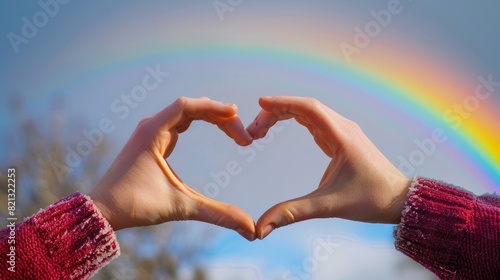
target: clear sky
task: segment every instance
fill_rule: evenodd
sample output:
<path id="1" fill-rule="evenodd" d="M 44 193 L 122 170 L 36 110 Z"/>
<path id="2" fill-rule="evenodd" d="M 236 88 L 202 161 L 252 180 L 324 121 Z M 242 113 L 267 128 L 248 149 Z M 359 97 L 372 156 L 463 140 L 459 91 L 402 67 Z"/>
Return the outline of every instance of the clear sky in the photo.
<path id="1" fill-rule="evenodd" d="M 26 98 L 28 111 L 34 114 L 50 110 L 53 97 L 62 96 L 68 101 L 67 119 L 84 118 L 90 129 L 98 129 L 101 119 L 110 119 L 117 128 L 105 136 L 116 143 L 109 162 L 131 134 L 139 120 L 158 111 L 180 96 L 204 97 L 238 104 L 243 123 L 250 123 L 258 112 L 257 97 L 265 95 L 294 95 L 314 97 L 359 124 L 378 147 L 409 176 L 420 174 L 454 183 L 477 193 L 499 191 L 498 148 L 483 143 L 498 143 L 500 136 L 498 121 L 500 105 L 500 88 L 463 117 L 454 108 L 473 95 L 480 76 L 500 80 L 500 22 L 498 1 L 418 1 L 278 1 L 242 0 L 190 1 L 69 1 L 64 5 L 54 1 L 27 2 L 5 1 L 0 2 L 0 51 L 0 93 L 2 98 L 14 92 Z M 214 279 L 292 279 L 293 273 L 305 279 L 416 279 L 397 268 L 403 256 L 393 249 L 392 226 L 373 225 L 331 219 L 305 222 L 277 230 L 267 240 L 248 243 L 235 233 L 208 225 L 188 223 L 196 231 L 212 230 L 215 237 L 208 246 L 205 264 Z M 182 136 L 170 162 L 187 184 L 200 192 L 239 206 L 256 219 L 273 204 L 313 191 L 329 161 L 304 128 L 292 122 L 279 127 L 266 139 L 243 149 L 237 147 L 221 133 L 208 124 L 197 123 Z M 450 140 L 437 146 L 420 164 L 404 165 L 419 148 L 416 143 L 430 137 L 434 129 L 444 129 Z M 169 75 L 158 78 L 158 85 L 133 101 L 125 100 L 153 68 Z M 315 247 L 330 244 L 331 255 L 310 271 L 301 267 L 311 259 Z M 213 179 L 225 171 L 227 163 L 236 161 L 243 171 L 225 184 Z M 0 128 L 7 129 L 11 119 L 6 110 L 7 102 L 0 104 Z M 0 160 L 16 157 L 5 146 L 0 151 Z M 489 135 L 479 134 L 479 125 L 484 125 Z"/>

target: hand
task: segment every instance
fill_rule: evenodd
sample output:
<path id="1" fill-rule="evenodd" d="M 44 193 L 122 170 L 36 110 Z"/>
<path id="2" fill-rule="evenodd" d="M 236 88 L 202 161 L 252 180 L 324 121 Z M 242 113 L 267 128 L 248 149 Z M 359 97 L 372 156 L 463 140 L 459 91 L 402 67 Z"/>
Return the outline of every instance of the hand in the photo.
<path id="1" fill-rule="evenodd" d="M 243 126 L 237 115 L 237 106 L 224 104 L 204 98 L 196 99 L 180 98 L 172 104 L 154 116 L 142 120 L 125 146 L 90 195 L 94 202 L 115 230 L 132 227 L 153 225 L 176 220 L 195 220 L 210 223 L 235 230 L 249 240 L 255 240 L 255 227 L 253 219 L 247 214 L 237 207 L 210 199 L 196 192 L 187 186 L 174 172 L 166 160 L 173 150 L 178 138 L 178 134 L 187 130 L 193 120 L 201 120 L 215 124 L 239 145 L 248 145 L 252 143 L 252 139 Z"/>
<path id="2" fill-rule="evenodd" d="M 399 223 L 410 181 L 394 167 L 363 133 L 357 124 L 343 117 L 314 99 L 299 97 L 264 97 L 259 100 L 262 110 L 254 121 L 247 129 L 255 140 L 264 137 L 269 129 L 278 121 L 293 118 L 308 129 L 323 152 L 332 159 L 323 176 L 317 189 L 308 195 L 275 205 L 263 214 L 256 224 L 256 231 L 261 239 L 265 238 L 273 229 L 308 219 L 337 217 L 356 221 L 386 223 Z"/>

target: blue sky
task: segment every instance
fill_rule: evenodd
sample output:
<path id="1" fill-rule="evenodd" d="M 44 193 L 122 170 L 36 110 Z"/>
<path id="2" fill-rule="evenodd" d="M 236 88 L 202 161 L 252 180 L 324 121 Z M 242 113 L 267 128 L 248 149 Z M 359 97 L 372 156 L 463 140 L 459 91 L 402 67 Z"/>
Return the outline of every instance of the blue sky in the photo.
<path id="1" fill-rule="evenodd" d="M 158 111 L 180 96 L 207 96 L 213 99 L 238 104 L 243 123 L 250 123 L 258 112 L 258 97 L 264 95 L 298 95 L 314 97 L 359 123 L 368 136 L 394 162 L 398 155 L 413 150 L 413 140 L 425 138 L 431 129 L 414 120 L 407 120 L 398 109 L 382 102 L 370 103 L 365 93 L 347 84 L 336 84 L 327 78 L 308 73 L 293 61 L 281 64 L 258 55 L 248 56 L 243 46 L 231 54 L 213 52 L 183 53 L 179 46 L 203 47 L 235 44 L 242 46 L 255 44 L 310 53 L 325 53 L 324 49 L 331 45 L 332 56 L 339 55 L 338 41 L 351 39 L 353 27 L 362 25 L 371 20 L 370 11 L 385 9 L 390 1 L 242 1 L 236 6 L 222 0 L 229 9 L 221 15 L 214 6 L 217 1 L 141 1 L 71 2 L 51 8 L 54 13 L 26 43 L 12 44 L 7 34 L 23 35 L 24 16 L 32 23 L 43 9 L 37 2 L 0 2 L 1 19 L 0 32 L 4 36 L 0 43 L 0 93 L 2 97 L 14 93 L 26 98 L 28 114 L 38 115 L 50 112 L 53 99 L 59 95 L 68 101 L 66 120 L 85 119 L 88 130 L 96 129 L 102 119 L 109 118 L 117 128 L 105 136 L 115 143 L 109 162 L 132 133 L 138 121 Z M 198 123 L 182 136 L 170 160 L 176 171 L 188 185 L 201 192 L 207 184 L 215 181 L 211 175 L 223 171 L 228 162 L 235 161 L 242 167 L 242 173 L 232 177 L 228 186 L 220 188 L 216 198 L 239 206 L 256 219 L 273 204 L 310 192 L 315 188 L 329 160 L 316 146 L 306 129 L 290 121 L 266 141 L 241 150 L 211 125 Z M 402 256 L 393 249 L 392 226 L 363 224 L 335 219 L 309 221 L 277 230 L 267 240 L 249 243 L 230 231 L 198 223 L 188 223 L 194 232 L 208 230 L 215 233 L 204 263 L 215 279 L 232 279 L 234 274 L 252 279 L 285 279 L 282 275 L 309 257 L 317 241 L 326 237 L 333 238 L 339 245 L 334 254 L 308 277 L 312 279 L 324 279 L 329 275 L 342 279 L 360 279 L 369 275 L 389 279 L 413 279 L 396 268 Z M 400 1 L 406 7 L 358 57 L 355 63 L 360 63 L 377 49 L 395 43 L 432 51 L 429 61 L 446 69 L 454 69 L 472 79 L 485 72 L 500 76 L 500 39 L 499 1 L 483 1 L 479 4 L 467 1 Z M 417 172 L 424 175 L 453 182 L 476 192 L 484 192 L 474 176 L 462 170 L 463 166 L 449 160 L 451 147 L 443 146 Z M 149 67 L 158 67 L 170 74 L 123 118 L 111 107 L 134 87 L 140 84 Z M 6 109 L 7 102 L 0 104 L 0 129 L 9 129 L 12 118 Z M 16 158 L 7 147 L 1 147 L 0 158 Z M 500 107 L 499 94 L 487 101 Z M 163 51 L 170 48 L 175 50 L 162 57 Z"/>

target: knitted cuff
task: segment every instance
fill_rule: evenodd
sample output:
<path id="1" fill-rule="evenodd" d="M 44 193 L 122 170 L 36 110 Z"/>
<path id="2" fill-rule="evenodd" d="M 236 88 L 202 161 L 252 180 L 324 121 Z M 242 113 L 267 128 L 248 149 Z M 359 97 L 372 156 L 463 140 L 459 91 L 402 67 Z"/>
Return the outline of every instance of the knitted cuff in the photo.
<path id="1" fill-rule="evenodd" d="M 89 197 L 78 193 L 76 193 L 62 199 L 45 210 L 41 210 L 37 215 L 33 216 L 30 222 L 36 228 L 36 232 L 39 238 L 43 240 L 48 256 L 56 264 L 60 264 L 61 270 L 71 272 L 66 277 L 73 279 L 87 278 L 96 273 L 98 269 L 111 261 L 119 255 L 120 251 L 118 243 L 114 232 L 110 225 L 93 203 Z"/>
<path id="2" fill-rule="evenodd" d="M 464 238 L 467 233 L 467 228 L 474 214 L 475 196 L 466 190 L 435 180 L 419 177 L 415 177 L 411 185 L 401 222 L 395 229 L 396 249 L 402 252 L 436 274 L 441 279 L 452 279 L 456 272 L 460 268 L 462 255 L 461 251 Z"/>

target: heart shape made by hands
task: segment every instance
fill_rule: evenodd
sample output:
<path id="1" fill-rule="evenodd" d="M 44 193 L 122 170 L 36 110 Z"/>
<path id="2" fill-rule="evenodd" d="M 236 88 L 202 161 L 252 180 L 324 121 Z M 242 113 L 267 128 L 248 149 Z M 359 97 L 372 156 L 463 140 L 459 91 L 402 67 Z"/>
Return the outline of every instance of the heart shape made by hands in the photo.
<path id="1" fill-rule="evenodd" d="M 262 239 L 275 229 L 290 224 L 308 219 L 336 217 L 359 221 L 389 223 L 397 223 L 406 197 L 405 187 L 409 185 L 409 180 L 394 167 L 363 133 L 357 124 L 345 118 L 314 99 L 299 97 L 274 97 L 259 99 L 262 110 L 251 124 L 245 129 L 254 141 L 265 137 L 268 132 L 277 122 L 293 118 L 299 123 L 307 128 L 322 151 L 332 159 L 325 172 L 316 190 L 304 196 L 277 204 L 265 212 L 259 219 L 255 227 L 255 232 L 250 234 L 246 230 L 236 229 L 241 235 L 250 240 L 256 237 Z M 225 130 L 225 132 L 237 142 L 246 144 L 242 136 L 236 136 Z M 243 210 L 233 210 L 229 215 L 239 213 Z"/>
<path id="2" fill-rule="evenodd" d="M 251 124 L 245 129 L 237 115 L 237 107 L 203 98 L 195 99 L 181 98 L 157 114 L 141 121 L 134 133 L 108 170 L 98 183 L 90 195 L 115 230 L 128 227 L 153 225 L 176 220 L 198 220 L 235 230 L 249 240 L 265 238 L 273 229 L 308 219 L 335 217 L 367 222 L 398 223 L 410 182 L 371 142 L 356 124 L 335 112 L 315 99 L 300 97 L 264 97 L 258 100 L 262 110 Z M 186 131 L 194 120 L 201 120 L 215 124 L 239 145 L 248 145 L 254 140 L 262 138 L 276 122 L 292 118 L 307 128 L 320 148 L 331 160 L 316 190 L 304 196 L 277 204 L 265 212 L 256 224 L 248 214 L 239 208 L 207 197 L 188 187 L 175 173 L 167 161 L 175 146 L 179 133 Z"/>

